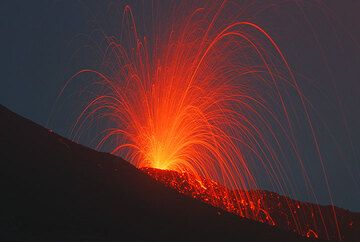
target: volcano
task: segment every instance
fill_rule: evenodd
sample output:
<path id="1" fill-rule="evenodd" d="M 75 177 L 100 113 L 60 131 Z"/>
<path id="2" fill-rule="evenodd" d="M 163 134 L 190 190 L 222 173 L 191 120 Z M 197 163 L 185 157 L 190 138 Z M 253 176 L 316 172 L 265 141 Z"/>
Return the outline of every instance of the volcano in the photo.
<path id="1" fill-rule="evenodd" d="M 118 157 L 105 153 L 95 151 L 66 139 L 12 112 L 0 105 L 0 148 L 1 198 L 0 241 L 147 241 L 151 240 L 239 241 L 322 241 L 304 237 L 287 230 L 282 226 L 274 226 L 240 217 L 236 212 L 206 201 L 206 196 L 194 199 L 188 179 L 183 178 L 180 173 L 150 169 L 140 170 Z M 337 209 L 343 229 L 344 241 L 356 241 L 359 237 L 359 214 Z M 264 191 L 264 196 L 270 197 L 274 204 L 273 209 L 281 213 L 286 210 L 278 210 L 278 205 L 285 197 Z M 189 191 L 180 193 L 176 190 L 176 183 L 189 187 Z M 270 212 L 275 224 L 280 223 L 282 217 L 271 210 Z M 297 202 L 301 206 L 313 206 L 310 204 Z M 217 183 L 216 189 L 224 189 Z M 169 185 L 169 178 L 175 185 Z M 329 207 L 322 207 L 325 211 Z"/>

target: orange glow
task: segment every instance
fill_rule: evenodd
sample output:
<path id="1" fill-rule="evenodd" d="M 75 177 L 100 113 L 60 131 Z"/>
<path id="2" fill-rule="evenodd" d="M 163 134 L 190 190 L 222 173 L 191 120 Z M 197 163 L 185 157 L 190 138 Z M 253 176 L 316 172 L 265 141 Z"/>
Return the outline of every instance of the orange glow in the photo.
<path id="1" fill-rule="evenodd" d="M 275 193 L 264 191 L 237 191 L 231 190 L 214 181 L 202 178 L 201 181 L 187 173 L 180 173 L 168 170 L 162 170 L 151 168 L 142 168 L 141 170 L 148 174 L 156 180 L 181 193 L 227 211 L 235 214 L 241 217 L 248 217 L 249 214 L 255 214 L 254 220 L 287 230 L 296 232 L 308 238 L 329 238 L 336 241 L 337 236 L 336 231 L 327 231 L 321 228 L 323 221 L 320 220 L 321 216 L 331 217 L 331 209 L 324 207 L 319 211 L 316 204 L 306 203 L 293 200 Z M 344 230 L 353 231 L 352 233 L 357 233 L 353 227 L 355 218 L 357 224 L 360 224 L 360 216 L 349 213 L 340 209 L 338 211 L 340 218 L 339 223 Z M 257 200 L 250 200 L 238 199 L 238 195 L 242 193 L 252 193 L 258 197 Z M 334 226 L 333 220 L 325 220 L 325 225 L 330 228 Z M 350 239 L 344 238 L 344 241 L 353 241 Z M 295 221 L 292 216 L 298 216 Z M 219 216 L 223 213 L 216 211 Z M 316 233 L 314 228 L 319 228 Z M 313 228 L 306 227 L 311 225 Z"/>
<path id="2" fill-rule="evenodd" d="M 99 118 L 112 123 L 113 127 L 104 131 L 96 148 L 111 147 L 111 152 L 124 158 L 140 169 L 154 168 L 175 173 L 187 182 L 182 184 L 170 179 L 167 184 L 179 191 L 241 216 L 292 230 L 305 236 L 321 234 L 323 238 L 329 238 L 329 231 L 319 208 L 315 206 L 310 209 L 313 216 L 304 213 L 303 207 L 286 198 L 275 204 L 278 209 L 287 208 L 289 212 L 276 216 L 284 221 L 274 221 L 269 202 L 259 187 L 259 177 L 263 177 L 273 189 L 289 196 L 297 193 L 295 183 L 288 172 L 289 162 L 296 163 L 310 197 L 316 200 L 303 158 L 299 152 L 295 129 L 298 120 L 302 120 L 308 129 L 315 147 L 319 151 L 315 135 L 308 112 L 308 104 L 280 47 L 265 29 L 243 17 L 245 9 L 233 2 L 205 1 L 194 6 L 176 5 L 169 16 L 164 14 L 160 22 L 155 21 L 148 36 L 140 34 L 130 6 L 124 7 L 123 32 L 121 39 L 105 36 L 106 48 L 103 52 L 103 64 L 100 71 L 84 69 L 71 78 L 87 75 L 95 76 L 94 84 L 101 93 L 89 102 L 77 119 L 71 133 L 75 138 L 81 135 L 80 131 L 88 127 L 85 122 L 93 122 Z M 341 237 L 335 215 L 331 219 L 337 229 L 332 238 Z M 323 167 L 320 151 L 319 161 Z M 296 100 L 291 103 L 289 96 Z"/>

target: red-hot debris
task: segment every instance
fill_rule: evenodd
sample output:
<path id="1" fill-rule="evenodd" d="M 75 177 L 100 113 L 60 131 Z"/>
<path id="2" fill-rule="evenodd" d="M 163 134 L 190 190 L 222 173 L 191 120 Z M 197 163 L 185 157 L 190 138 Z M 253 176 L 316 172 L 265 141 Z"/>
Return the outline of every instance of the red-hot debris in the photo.
<path id="1" fill-rule="evenodd" d="M 336 225 L 331 206 L 322 206 L 314 204 L 297 201 L 273 192 L 257 190 L 250 191 L 237 191 L 231 190 L 220 184 L 212 180 L 203 178 L 200 179 L 187 173 L 182 173 L 169 170 L 163 170 L 151 168 L 142 168 L 142 170 L 156 180 L 181 193 L 242 217 L 244 217 L 292 231 L 307 237 L 339 240 L 339 236 L 336 231 Z M 360 214 L 336 208 L 337 218 L 342 233 L 341 237 L 343 241 L 356 241 L 354 234 L 360 234 Z M 221 215 L 220 210 L 217 215 Z"/>

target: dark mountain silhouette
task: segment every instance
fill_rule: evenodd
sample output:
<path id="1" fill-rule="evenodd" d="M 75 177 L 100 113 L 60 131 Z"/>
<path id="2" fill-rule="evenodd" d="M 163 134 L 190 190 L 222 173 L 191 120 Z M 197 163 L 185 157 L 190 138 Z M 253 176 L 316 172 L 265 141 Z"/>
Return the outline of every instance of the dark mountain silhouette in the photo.
<path id="1" fill-rule="evenodd" d="M 0 106 L 0 165 L 1 183 L 0 241 L 168 241 L 181 240 L 204 241 L 311 241 L 296 234 L 257 222 L 241 218 L 176 192 L 162 184 L 118 157 L 95 151 L 70 141 Z"/>

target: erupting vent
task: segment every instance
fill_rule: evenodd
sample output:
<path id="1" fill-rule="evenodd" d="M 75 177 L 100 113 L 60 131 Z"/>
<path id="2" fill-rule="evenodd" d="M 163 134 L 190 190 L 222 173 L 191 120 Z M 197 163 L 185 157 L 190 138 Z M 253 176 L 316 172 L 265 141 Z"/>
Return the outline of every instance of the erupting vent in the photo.
<path id="1" fill-rule="evenodd" d="M 121 157 L 177 191 L 240 216 L 289 230 L 305 236 L 343 240 L 348 234 L 360 229 L 358 214 L 355 219 L 347 212 L 331 206 L 324 207 L 295 201 L 290 198 L 261 190 L 261 184 L 267 184 L 269 188 L 287 196 L 298 196 L 309 201 L 318 201 L 314 183 L 324 191 L 328 204 L 334 204 L 324 155 L 322 151 L 317 129 L 322 127 L 327 130 L 326 123 L 317 122 L 318 112 L 303 89 L 302 79 L 293 70 L 280 46 L 268 31 L 256 21 L 257 13 L 266 7 L 254 4 L 242 5 L 234 1 L 185 1 L 177 4 L 173 2 L 166 8 L 151 6 L 152 12 L 151 18 L 134 14 L 130 6 L 125 6 L 119 36 L 107 35 L 99 43 L 101 66 L 97 69 L 82 69 L 69 79 L 60 95 L 75 80 L 86 81 L 81 96 L 89 95 L 69 134 L 76 141 L 89 131 L 97 150 L 104 150 Z"/>

